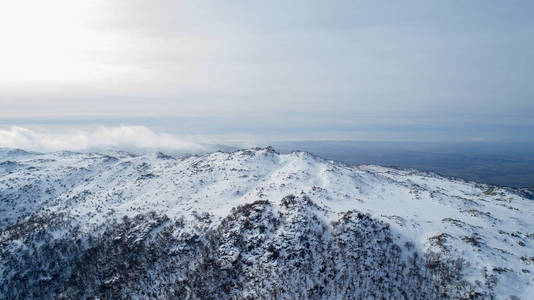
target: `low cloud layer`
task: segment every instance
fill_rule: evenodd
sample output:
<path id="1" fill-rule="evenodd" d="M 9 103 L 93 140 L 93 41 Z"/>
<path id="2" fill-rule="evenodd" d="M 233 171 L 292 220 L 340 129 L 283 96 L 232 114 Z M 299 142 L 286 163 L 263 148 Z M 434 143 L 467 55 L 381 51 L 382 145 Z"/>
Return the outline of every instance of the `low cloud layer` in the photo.
<path id="1" fill-rule="evenodd" d="M 207 151 L 203 145 L 190 141 L 182 139 L 172 135 L 163 133 L 157 133 L 143 126 L 120 126 L 118 127 L 102 127 L 92 130 L 80 130 L 82 129 L 55 132 L 48 130 L 41 130 L 18 127 L 12 127 L 8 129 L 0 129 L 0 147 L 18 148 L 26 150 L 43 152 L 64 150 L 77 151 L 84 151 L 112 149 L 138 152 L 141 151 L 157 151 L 180 152 L 195 153 Z"/>

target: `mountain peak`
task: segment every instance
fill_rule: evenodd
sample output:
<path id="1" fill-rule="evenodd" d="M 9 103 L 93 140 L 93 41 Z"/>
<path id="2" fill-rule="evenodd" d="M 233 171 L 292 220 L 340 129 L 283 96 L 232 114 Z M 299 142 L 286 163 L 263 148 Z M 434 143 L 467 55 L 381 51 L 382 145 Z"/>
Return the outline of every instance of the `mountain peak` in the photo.
<path id="1" fill-rule="evenodd" d="M 370 290 L 340 290 L 316 271 L 324 268 L 341 283 L 351 287 L 355 283 L 372 286 L 394 298 L 400 295 L 414 295 L 423 285 L 430 290 L 420 298 L 441 298 L 445 292 L 460 297 L 524 297 L 532 292 L 534 254 L 534 203 L 514 191 L 440 176 L 432 173 L 372 166 L 351 166 L 322 159 L 306 152 L 278 153 L 272 146 L 178 158 L 161 153 L 137 156 L 91 153 L 7 154 L 6 163 L 0 164 L 0 249 L 0 269 L 9 271 L 0 274 L 2 297 L 21 296 L 18 281 L 35 288 L 50 278 L 59 278 L 55 288 L 72 297 L 83 297 L 80 290 L 67 290 L 67 282 L 82 282 L 98 290 L 102 297 L 115 297 L 127 290 L 128 274 L 110 269 L 110 276 L 94 271 L 91 278 L 79 277 L 74 269 L 60 276 L 59 269 L 40 267 L 51 265 L 44 254 L 56 247 L 70 247 L 77 241 L 71 256 L 60 254 L 55 258 L 69 266 L 89 267 L 82 262 L 91 255 L 99 263 L 115 264 L 114 256 L 138 265 L 153 276 L 133 283 L 147 289 L 155 281 L 181 287 L 177 295 L 212 293 L 216 286 L 200 286 L 196 280 L 219 280 L 225 284 L 224 297 L 262 296 L 252 286 L 239 290 L 244 275 L 264 284 L 276 284 L 266 275 L 282 272 L 280 268 L 293 270 L 279 278 L 285 282 L 305 280 L 314 284 L 294 289 L 314 296 L 320 290 L 333 297 L 373 297 Z M 207 279 L 205 274 L 184 272 L 198 269 L 210 260 L 216 261 L 213 278 Z M 370 272 L 378 266 L 351 258 L 357 254 L 367 261 L 381 262 L 383 269 L 381 274 Z M 340 273 L 342 264 L 354 266 L 360 273 Z M 419 266 L 414 277 L 405 277 L 409 263 Z M 291 291 L 273 287 L 262 292 L 290 295 Z M 33 268 L 41 270 L 37 278 L 27 272 Z M 375 281 L 357 279 L 358 274 L 366 274 Z M 108 252 L 122 249 L 112 257 Z M 340 260 L 331 266 L 328 259 Z M 182 260 L 189 257 L 194 266 Z M 25 251 L 30 251 L 29 256 L 19 256 Z M 160 269 L 173 264 L 175 269 Z M 455 274 L 454 280 L 445 274 Z M 26 267 L 18 266 L 21 259 Z"/>

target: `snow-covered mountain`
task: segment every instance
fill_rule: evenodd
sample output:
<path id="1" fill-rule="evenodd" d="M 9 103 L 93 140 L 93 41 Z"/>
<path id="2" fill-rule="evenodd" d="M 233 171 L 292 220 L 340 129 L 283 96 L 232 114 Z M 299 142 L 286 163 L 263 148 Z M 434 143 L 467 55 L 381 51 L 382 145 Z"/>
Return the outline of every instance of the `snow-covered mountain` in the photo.
<path id="1" fill-rule="evenodd" d="M 179 158 L 160 153 L 136 155 L 121 152 L 89 153 L 62 152 L 43 154 L 0 148 L 0 299 L 7 299 L 112 299 L 190 298 L 195 299 L 246 298 L 320 299 L 361 298 L 411 299 L 464 298 L 534 299 L 534 201 L 518 191 L 444 177 L 415 170 L 401 170 L 368 165 L 351 166 L 299 152 L 282 155 L 270 147 Z"/>

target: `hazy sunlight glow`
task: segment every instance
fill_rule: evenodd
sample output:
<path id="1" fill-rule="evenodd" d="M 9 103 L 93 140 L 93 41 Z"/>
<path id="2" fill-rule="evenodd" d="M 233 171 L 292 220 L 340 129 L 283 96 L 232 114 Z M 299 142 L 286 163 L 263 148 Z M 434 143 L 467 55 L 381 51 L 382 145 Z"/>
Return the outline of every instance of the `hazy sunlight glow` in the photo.
<path id="1" fill-rule="evenodd" d="M 95 67 L 92 53 L 103 50 L 112 46 L 110 40 L 102 37 L 92 25 L 97 18 L 95 7 L 97 1 L 84 1 L 52 0 L 48 1 L 30 0 L 4 1 L 0 6 L 0 35 L 2 39 L 2 48 L 0 58 L 0 80 L 5 84 L 12 85 L 37 83 L 62 82 L 69 80 L 91 80 L 98 75 L 99 69 Z"/>

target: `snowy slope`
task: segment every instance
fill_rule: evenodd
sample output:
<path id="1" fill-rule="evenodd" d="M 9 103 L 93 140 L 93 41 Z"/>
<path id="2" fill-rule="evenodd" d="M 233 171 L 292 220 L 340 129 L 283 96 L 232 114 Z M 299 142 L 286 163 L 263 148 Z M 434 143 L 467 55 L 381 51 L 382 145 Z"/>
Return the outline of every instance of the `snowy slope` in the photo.
<path id="1" fill-rule="evenodd" d="M 135 156 L 124 152 L 88 153 L 62 152 L 43 154 L 0 148 L 0 254 L 3 259 L 0 263 L 0 298 L 43 297 L 78 295 L 71 287 L 77 284 L 94 285 L 104 297 L 114 297 L 121 293 L 140 298 L 151 295 L 130 286 L 113 289 L 123 274 L 117 268 L 131 268 L 118 265 L 111 275 L 97 269 L 91 280 L 78 277 L 76 267 L 90 254 L 98 262 L 126 255 L 148 255 L 158 247 L 168 247 L 169 251 L 185 251 L 193 257 L 218 249 L 213 256 L 219 272 L 226 272 L 232 266 L 235 278 L 220 296 L 255 297 L 270 293 L 270 297 L 298 297 L 289 290 L 265 286 L 269 280 L 295 258 L 292 251 L 304 239 L 311 239 L 306 248 L 314 248 L 297 265 L 298 271 L 278 280 L 294 280 L 297 287 L 304 280 L 309 283 L 304 289 L 308 298 L 340 297 L 373 298 L 372 290 L 384 289 L 379 295 L 404 297 L 416 295 L 417 281 L 410 277 L 410 261 L 420 257 L 419 274 L 423 287 L 436 289 L 435 293 L 419 293 L 420 298 L 444 297 L 444 292 L 452 296 L 532 299 L 534 295 L 534 201 L 524 198 L 514 191 L 413 170 L 401 170 L 376 166 L 351 166 L 319 158 L 303 151 L 282 155 L 270 148 L 257 148 L 229 153 L 217 152 L 200 156 L 177 158 L 160 153 Z M 210 289 L 191 279 L 209 282 L 203 275 L 190 274 L 183 270 L 208 270 L 203 264 L 187 265 L 176 257 L 176 267 L 169 270 L 165 252 L 159 263 L 146 262 L 145 272 L 166 272 L 165 282 L 186 286 L 172 294 L 198 298 L 215 297 L 201 293 Z M 371 265 L 383 258 L 367 253 L 371 268 L 384 268 L 390 275 L 375 275 L 388 282 L 378 286 L 367 285 L 374 281 L 355 277 L 371 270 L 360 270 L 362 255 L 344 256 L 361 251 L 366 243 L 398 260 Z M 327 272 L 314 263 L 323 261 L 331 270 L 332 282 L 346 282 L 340 287 L 313 278 L 309 275 Z M 60 275 L 59 267 L 46 260 L 47 253 L 57 253 L 72 268 Z M 116 249 L 112 241 L 119 241 L 125 233 L 129 241 L 124 246 L 128 254 L 111 252 L 102 249 Z M 435 269 L 443 260 L 459 265 L 453 270 L 446 266 L 444 271 Z M 21 282 L 33 286 L 33 294 L 21 294 Z M 364 240 L 353 238 L 370 227 L 383 229 L 367 232 Z M 25 269 L 40 269 L 40 277 L 25 273 Z M 162 234 L 174 236 L 173 243 L 163 242 Z M 50 281 L 56 282 L 55 291 L 43 287 Z M 144 248 L 128 248 L 133 244 L 142 243 Z M 326 260 L 324 255 L 338 254 Z M 71 290 L 64 287 L 70 282 Z M 354 235 L 343 237 L 353 231 Z"/>

